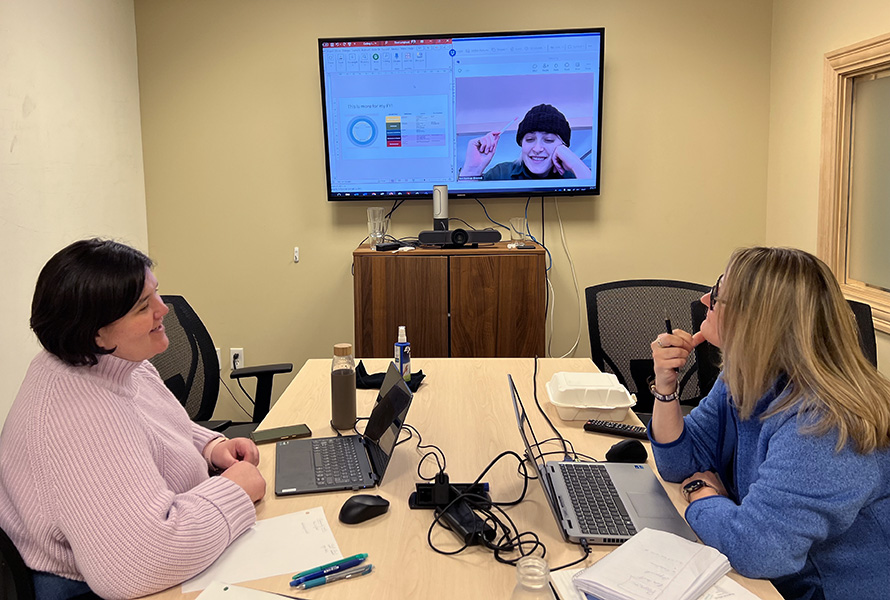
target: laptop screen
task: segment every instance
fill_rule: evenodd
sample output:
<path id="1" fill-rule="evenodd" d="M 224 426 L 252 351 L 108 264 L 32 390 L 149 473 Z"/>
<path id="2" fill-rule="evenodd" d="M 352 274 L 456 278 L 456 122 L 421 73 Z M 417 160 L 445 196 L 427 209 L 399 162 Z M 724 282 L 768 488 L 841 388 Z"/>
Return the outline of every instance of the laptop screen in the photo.
<path id="1" fill-rule="evenodd" d="M 370 416 L 363 435 L 367 443 L 367 447 L 374 472 L 382 479 L 403 425 L 412 399 L 412 394 L 393 363 L 390 363 L 375 405 Z"/>

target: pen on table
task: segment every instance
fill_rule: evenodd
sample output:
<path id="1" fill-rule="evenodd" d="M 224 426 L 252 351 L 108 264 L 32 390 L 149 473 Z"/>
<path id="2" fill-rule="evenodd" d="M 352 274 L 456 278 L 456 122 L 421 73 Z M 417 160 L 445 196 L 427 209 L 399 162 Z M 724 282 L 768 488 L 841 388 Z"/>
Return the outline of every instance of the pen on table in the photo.
<path id="1" fill-rule="evenodd" d="M 668 334 L 672 334 L 673 330 L 672 324 L 670 319 L 666 317 L 665 319 L 665 323 L 666 333 Z M 674 369 L 675 373 L 680 371 L 679 367 Z"/>
<path id="2" fill-rule="evenodd" d="M 307 581 L 347 570 L 360 565 L 365 560 L 367 555 L 357 555 L 358 557 L 344 560 L 337 563 L 299 577 L 293 578 L 289 585 L 296 586 Z"/>
<path id="3" fill-rule="evenodd" d="M 342 565 L 347 562 L 355 560 L 363 560 L 368 557 L 368 553 L 360 553 L 355 555 L 336 560 L 329 563 L 300 572 L 293 576 L 292 579 L 296 579 L 313 574 L 323 574 L 322 572 L 328 568 Z"/>
<path id="4" fill-rule="evenodd" d="M 374 565 L 370 564 L 362 565 L 349 569 L 328 575 L 308 580 L 295 586 L 296 589 L 308 589 L 336 581 L 344 580 L 368 574 L 372 571 Z"/>

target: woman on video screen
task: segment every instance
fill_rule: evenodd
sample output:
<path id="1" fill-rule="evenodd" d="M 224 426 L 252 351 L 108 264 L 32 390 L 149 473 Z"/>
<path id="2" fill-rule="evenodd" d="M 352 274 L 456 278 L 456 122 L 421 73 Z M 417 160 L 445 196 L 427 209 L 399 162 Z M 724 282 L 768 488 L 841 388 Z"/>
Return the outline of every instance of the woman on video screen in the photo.
<path id="1" fill-rule="evenodd" d="M 493 157 L 503 131 L 494 131 L 469 141 L 464 164 L 460 171 L 460 179 L 477 178 L 484 180 L 550 179 L 586 179 L 591 177 L 591 170 L 569 147 L 571 136 L 571 129 L 565 116 L 550 104 L 540 104 L 530 109 L 518 126 L 516 141 L 521 149 L 520 160 L 500 163 L 485 171 Z"/>

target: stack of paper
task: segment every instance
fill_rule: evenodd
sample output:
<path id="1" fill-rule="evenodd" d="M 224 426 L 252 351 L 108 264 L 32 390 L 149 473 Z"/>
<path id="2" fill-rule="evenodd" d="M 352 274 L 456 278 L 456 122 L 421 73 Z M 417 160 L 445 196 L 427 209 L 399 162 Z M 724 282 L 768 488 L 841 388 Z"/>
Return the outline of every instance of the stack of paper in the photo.
<path id="1" fill-rule="evenodd" d="M 731 569 L 726 557 L 713 548 L 686 540 L 673 534 L 647 528 L 636 534 L 628 541 L 592 566 L 576 574 L 573 581 L 576 588 L 601 600 L 696 600 Z"/>

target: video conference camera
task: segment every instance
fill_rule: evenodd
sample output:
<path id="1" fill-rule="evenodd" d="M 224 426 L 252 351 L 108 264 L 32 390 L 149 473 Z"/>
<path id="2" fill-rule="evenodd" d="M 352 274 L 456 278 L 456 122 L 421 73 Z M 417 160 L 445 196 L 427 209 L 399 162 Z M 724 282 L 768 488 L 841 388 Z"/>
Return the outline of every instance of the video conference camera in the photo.
<path id="1" fill-rule="evenodd" d="M 434 230 L 421 231 L 418 235 L 419 243 L 427 245 L 437 245 L 446 248 L 457 248 L 476 245 L 480 243 L 486 244 L 499 242 L 501 238 L 501 233 L 493 229 L 477 230 L 466 230 L 462 229 L 448 230 L 448 189 L 446 185 L 435 185 L 433 191 L 433 222 Z"/>

